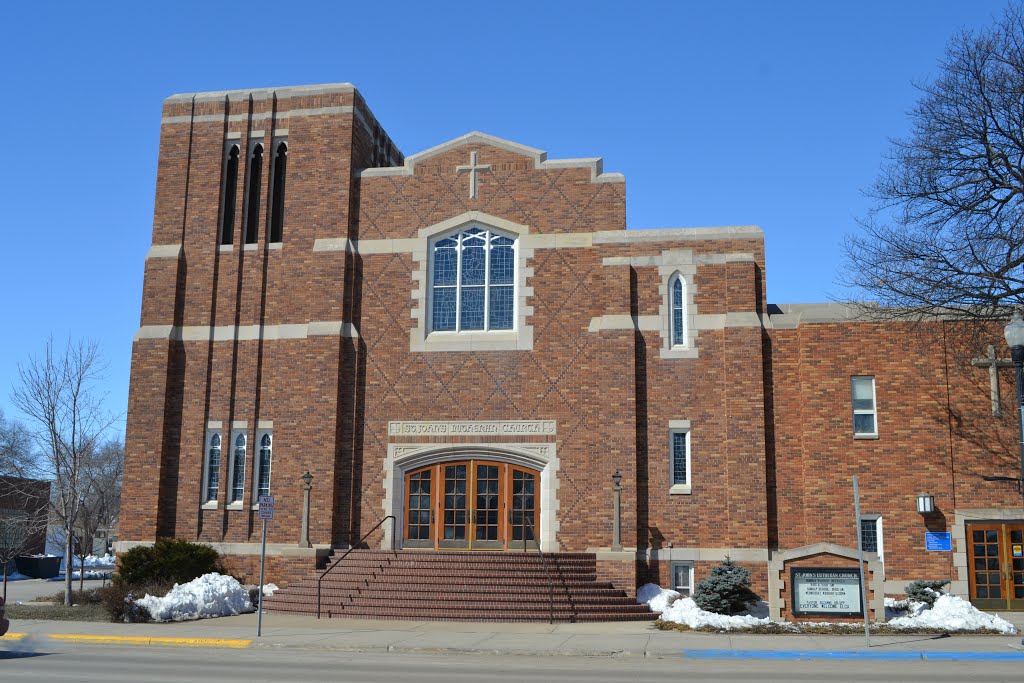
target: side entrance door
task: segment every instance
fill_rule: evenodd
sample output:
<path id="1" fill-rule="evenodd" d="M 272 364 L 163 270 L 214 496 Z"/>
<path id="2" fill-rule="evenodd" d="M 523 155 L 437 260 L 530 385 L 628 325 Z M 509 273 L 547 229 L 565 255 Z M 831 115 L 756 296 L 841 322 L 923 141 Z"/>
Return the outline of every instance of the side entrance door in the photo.
<path id="1" fill-rule="evenodd" d="M 990 610 L 1024 610 L 1024 523 L 989 522 L 968 524 L 967 529 L 970 596 L 972 604 L 981 609 Z"/>
<path id="2" fill-rule="evenodd" d="M 536 547 L 536 525 L 539 518 L 539 472 L 507 463 L 481 460 L 466 460 L 440 463 L 417 469 L 405 474 L 405 525 L 403 547 L 471 550 L 499 550 Z"/>

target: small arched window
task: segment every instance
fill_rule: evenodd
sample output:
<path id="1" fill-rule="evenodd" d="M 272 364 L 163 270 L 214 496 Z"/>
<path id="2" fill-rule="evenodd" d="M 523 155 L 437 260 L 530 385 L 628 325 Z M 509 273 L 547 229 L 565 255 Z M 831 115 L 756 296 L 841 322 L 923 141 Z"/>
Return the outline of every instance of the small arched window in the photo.
<path id="1" fill-rule="evenodd" d="M 681 276 L 677 274 L 670 279 L 671 313 L 671 342 L 673 346 L 682 346 L 686 345 L 685 313 L 685 283 Z"/>
<path id="2" fill-rule="evenodd" d="M 271 211 L 270 242 L 274 243 L 283 241 L 283 223 L 287 150 L 287 143 L 283 141 L 277 145 L 273 161 L 273 178 L 271 200 Z"/>
<path id="3" fill-rule="evenodd" d="M 272 451 L 272 436 L 268 433 L 263 435 L 260 441 L 259 460 L 257 482 L 257 495 L 270 495 L 270 482 Z"/>
<path id="4" fill-rule="evenodd" d="M 233 243 L 233 238 L 239 157 L 239 145 L 232 145 L 229 150 L 226 159 L 220 244 L 229 245 Z"/>
<path id="5" fill-rule="evenodd" d="M 245 244 L 252 244 L 258 242 L 260 203 L 260 180 L 262 172 L 263 145 L 258 143 L 253 148 L 249 162 L 247 189 L 246 229 Z"/>
<path id="6" fill-rule="evenodd" d="M 209 443 L 207 465 L 205 495 L 204 502 L 216 502 L 218 494 L 219 484 L 219 473 L 221 457 L 221 437 L 219 433 L 214 433 L 211 437 Z"/>
<path id="7" fill-rule="evenodd" d="M 232 461 L 232 481 L 231 498 L 229 502 L 238 502 L 242 501 L 244 490 L 245 457 L 246 451 L 246 437 L 244 433 L 241 433 L 236 436 Z"/>

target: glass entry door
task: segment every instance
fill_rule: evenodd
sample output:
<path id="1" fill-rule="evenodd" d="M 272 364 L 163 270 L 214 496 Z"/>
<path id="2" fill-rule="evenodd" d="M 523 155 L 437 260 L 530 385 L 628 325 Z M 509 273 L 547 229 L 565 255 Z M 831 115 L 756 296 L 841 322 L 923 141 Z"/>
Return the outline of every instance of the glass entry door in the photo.
<path id="1" fill-rule="evenodd" d="M 1024 610 L 1024 523 L 992 523 L 968 524 L 967 529 L 969 555 L 970 595 L 972 603 L 979 608 L 989 610 Z"/>
<path id="2" fill-rule="evenodd" d="M 406 503 L 403 547 L 416 548 L 500 550 L 537 547 L 537 523 L 539 519 L 539 472 L 506 463 L 480 460 L 467 460 L 434 464 L 407 473 L 405 481 Z"/>

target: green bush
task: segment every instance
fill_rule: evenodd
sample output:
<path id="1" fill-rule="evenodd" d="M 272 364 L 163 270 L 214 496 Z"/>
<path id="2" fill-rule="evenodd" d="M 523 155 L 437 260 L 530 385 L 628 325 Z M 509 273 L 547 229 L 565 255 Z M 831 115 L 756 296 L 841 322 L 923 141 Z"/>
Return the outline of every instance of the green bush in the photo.
<path id="1" fill-rule="evenodd" d="M 706 611 L 729 615 L 743 611 L 748 603 L 760 600 L 759 596 L 750 589 L 750 571 L 735 564 L 727 555 L 725 560 L 711 571 L 711 575 L 697 584 L 693 597 L 697 606 Z"/>
<path id="2" fill-rule="evenodd" d="M 222 571 L 218 552 L 208 545 L 176 539 L 160 539 L 152 546 L 140 546 L 123 553 L 119 558 L 115 582 L 134 587 L 157 583 L 186 583 L 207 573 Z"/>
<path id="3" fill-rule="evenodd" d="M 908 599 L 927 604 L 930 609 L 941 593 L 942 587 L 949 583 L 949 580 L 916 580 L 907 585 L 906 594 Z"/>
<path id="4" fill-rule="evenodd" d="M 162 596 L 166 594 L 171 587 L 166 584 L 152 584 L 148 586 L 140 586 L 132 587 L 121 581 L 116 582 L 96 590 L 104 609 L 112 622 L 123 623 L 142 623 L 152 621 L 150 613 L 145 607 L 135 604 L 134 600 L 147 594 Z"/>

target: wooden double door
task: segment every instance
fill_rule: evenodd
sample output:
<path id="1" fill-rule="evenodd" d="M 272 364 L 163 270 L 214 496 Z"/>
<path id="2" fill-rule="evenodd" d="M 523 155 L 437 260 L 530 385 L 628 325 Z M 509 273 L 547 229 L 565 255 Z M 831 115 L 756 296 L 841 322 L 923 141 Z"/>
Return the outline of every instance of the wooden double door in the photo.
<path id="1" fill-rule="evenodd" d="M 405 502 L 403 547 L 412 548 L 501 550 L 536 548 L 538 541 L 540 512 L 539 495 L 540 472 L 508 463 L 485 460 L 461 460 L 434 464 L 408 472 L 405 477 Z"/>
<path id="2" fill-rule="evenodd" d="M 1024 523 L 1018 522 L 1009 523 L 989 522 L 985 523 L 972 523 L 967 526 L 969 580 L 971 602 L 980 609 L 991 610 L 1024 610 Z"/>

